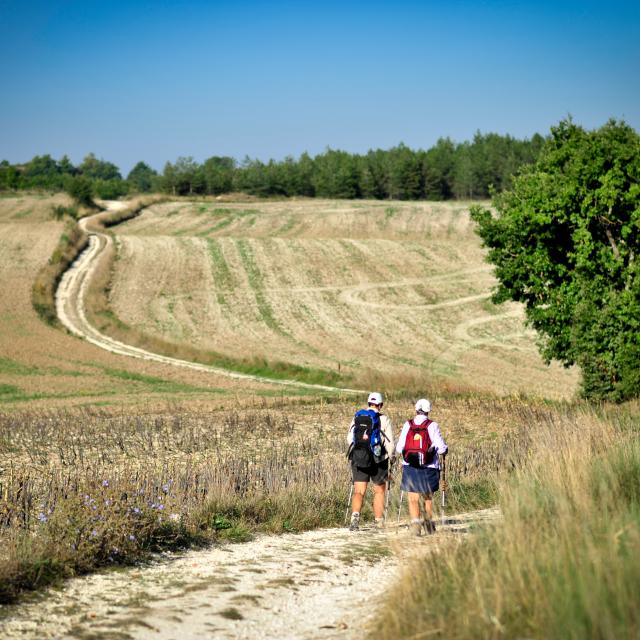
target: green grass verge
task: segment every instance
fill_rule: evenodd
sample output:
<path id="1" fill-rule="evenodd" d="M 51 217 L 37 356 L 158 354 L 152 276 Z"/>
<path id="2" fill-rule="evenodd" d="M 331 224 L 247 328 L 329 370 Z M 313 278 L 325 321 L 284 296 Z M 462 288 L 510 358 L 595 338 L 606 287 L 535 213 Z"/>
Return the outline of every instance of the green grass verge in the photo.
<path id="1" fill-rule="evenodd" d="M 54 326 L 58 324 L 55 299 L 55 292 L 63 274 L 88 244 L 88 238 L 75 221 L 69 220 L 65 226 L 65 230 L 61 235 L 57 246 L 47 264 L 38 272 L 32 288 L 32 305 L 40 317 L 48 324 Z"/>

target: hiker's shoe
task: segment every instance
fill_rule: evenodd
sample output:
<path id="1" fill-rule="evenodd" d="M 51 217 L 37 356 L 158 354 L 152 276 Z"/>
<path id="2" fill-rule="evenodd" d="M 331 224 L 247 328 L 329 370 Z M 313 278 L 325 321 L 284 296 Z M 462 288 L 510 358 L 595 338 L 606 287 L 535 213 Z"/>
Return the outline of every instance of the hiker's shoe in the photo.
<path id="1" fill-rule="evenodd" d="M 353 513 L 351 517 L 349 528 L 350 531 L 356 531 L 359 529 L 359 525 L 360 515 L 359 513 Z"/>
<path id="2" fill-rule="evenodd" d="M 424 520 L 423 526 L 426 534 L 434 534 L 436 530 L 435 524 L 433 520 Z"/>
<path id="3" fill-rule="evenodd" d="M 415 521 L 410 523 L 409 530 L 410 534 L 416 536 L 420 536 L 422 532 L 422 523 L 418 521 Z"/>
<path id="4" fill-rule="evenodd" d="M 384 517 L 380 517 L 382 518 L 375 518 L 375 528 L 379 530 L 381 530 L 385 528 L 385 521 Z"/>

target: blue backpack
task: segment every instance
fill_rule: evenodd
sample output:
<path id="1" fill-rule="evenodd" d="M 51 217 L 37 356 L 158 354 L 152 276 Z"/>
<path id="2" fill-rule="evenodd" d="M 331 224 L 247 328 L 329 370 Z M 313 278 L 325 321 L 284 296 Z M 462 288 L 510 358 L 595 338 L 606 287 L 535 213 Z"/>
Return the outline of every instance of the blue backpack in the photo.
<path id="1" fill-rule="evenodd" d="M 354 418 L 354 438 L 353 443 L 348 456 L 357 467 L 366 468 L 381 461 L 385 452 L 382 440 L 382 436 L 380 414 L 376 411 L 369 409 L 364 409 L 356 412 Z"/>

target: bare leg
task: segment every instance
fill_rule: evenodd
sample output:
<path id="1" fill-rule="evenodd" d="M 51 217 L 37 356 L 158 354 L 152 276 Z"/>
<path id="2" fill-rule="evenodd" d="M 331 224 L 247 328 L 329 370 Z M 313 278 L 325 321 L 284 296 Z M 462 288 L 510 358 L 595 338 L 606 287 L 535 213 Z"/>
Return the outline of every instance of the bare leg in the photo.
<path id="1" fill-rule="evenodd" d="M 420 515 L 420 506 L 419 499 L 421 494 L 413 492 L 408 492 L 407 496 L 408 496 L 409 513 L 412 520 L 419 519 Z"/>
<path id="2" fill-rule="evenodd" d="M 375 518 L 382 518 L 384 514 L 384 505 L 385 497 L 386 483 L 381 485 L 373 485 L 374 490 L 373 509 Z"/>
<path id="3" fill-rule="evenodd" d="M 368 482 L 354 482 L 354 490 L 352 498 L 352 513 L 361 511 L 363 499 L 367 488 Z"/>
<path id="4" fill-rule="evenodd" d="M 425 518 L 428 520 L 432 520 L 433 516 L 433 496 L 431 495 L 425 497 Z"/>

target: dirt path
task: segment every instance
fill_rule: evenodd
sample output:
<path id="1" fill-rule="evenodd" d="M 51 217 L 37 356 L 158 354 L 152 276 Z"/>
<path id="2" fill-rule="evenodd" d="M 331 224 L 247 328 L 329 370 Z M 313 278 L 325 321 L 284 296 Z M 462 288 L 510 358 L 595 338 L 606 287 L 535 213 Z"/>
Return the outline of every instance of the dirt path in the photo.
<path id="1" fill-rule="evenodd" d="M 56 292 L 56 307 L 59 321 L 72 333 L 107 351 L 118 354 L 207 372 L 222 376 L 264 383 L 312 389 L 320 391 L 336 391 L 346 393 L 365 393 L 365 391 L 299 382 L 294 380 L 284 380 L 270 379 L 254 375 L 238 373 L 220 368 L 160 355 L 126 344 L 102 334 L 87 319 L 84 301 L 86 292 L 103 250 L 113 242 L 111 235 L 87 230 L 94 215 L 81 220 L 79 224 L 83 230 L 89 234 L 89 244 L 63 276 Z M 109 202 L 107 210 L 115 211 L 125 207 L 123 202 Z"/>
<path id="2" fill-rule="evenodd" d="M 109 572 L 72 580 L 60 591 L 51 590 L 30 602 L 8 609 L 6 618 L 0 621 L 0 634 L 4 638 L 149 638 L 170 639 L 231 638 L 235 639 L 270 638 L 285 639 L 360 638 L 373 609 L 367 600 L 391 586 L 398 577 L 407 555 L 437 550 L 442 544 L 466 533 L 472 523 L 498 518 L 498 510 L 490 509 L 451 517 L 431 537 L 409 538 L 405 527 L 379 532 L 368 528 L 354 534 L 343 528 L 273 536 L 263 536 L 244 544 L 228 544 L 166 557 L 149 566 Z"/>

